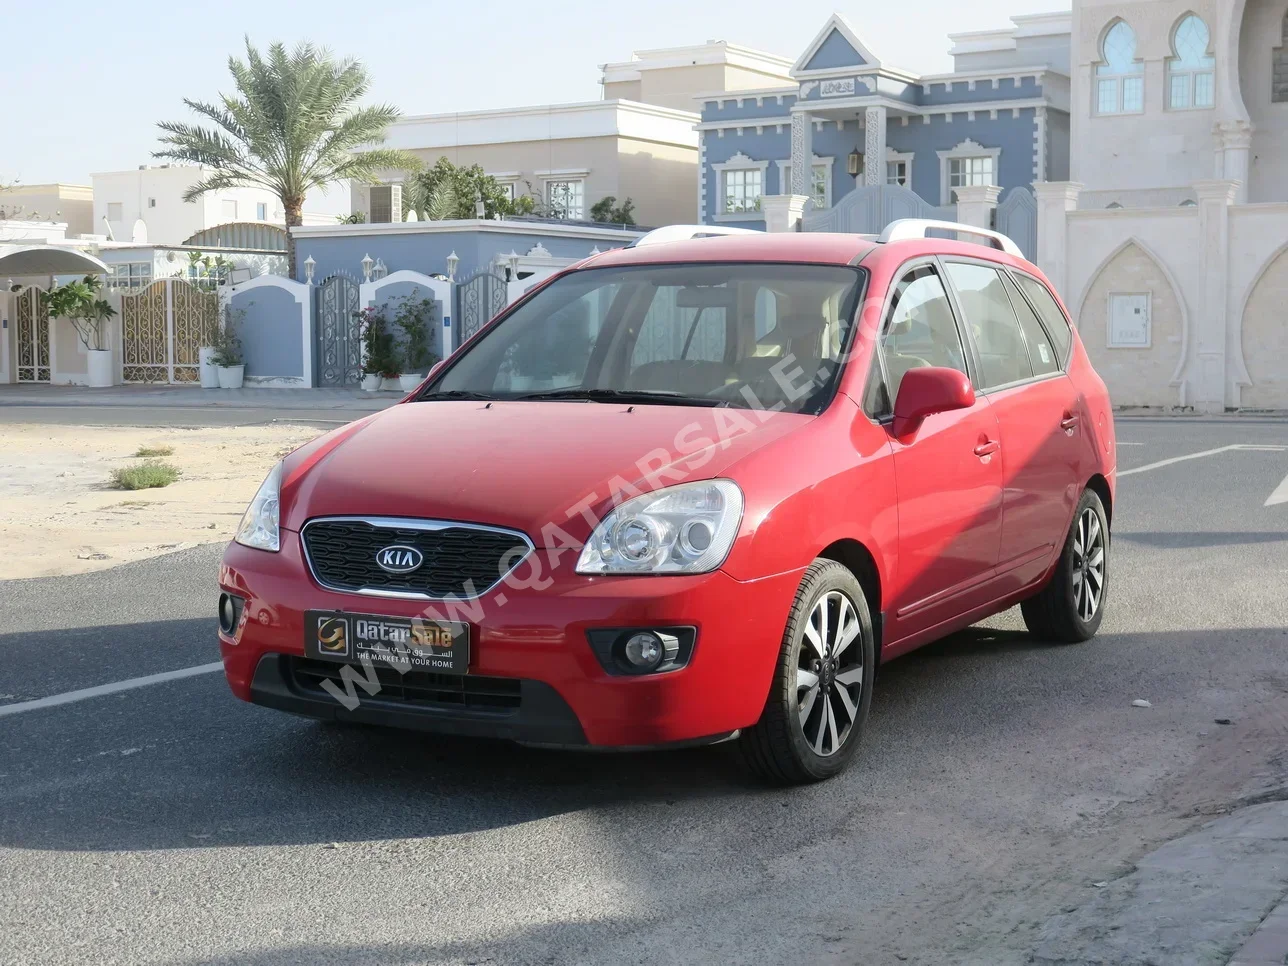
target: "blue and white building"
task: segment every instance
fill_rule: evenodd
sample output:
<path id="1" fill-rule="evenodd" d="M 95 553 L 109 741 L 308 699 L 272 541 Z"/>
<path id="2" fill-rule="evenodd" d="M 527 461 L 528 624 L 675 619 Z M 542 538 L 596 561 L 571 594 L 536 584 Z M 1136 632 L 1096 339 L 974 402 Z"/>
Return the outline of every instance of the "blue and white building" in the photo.
<path id="1" fill-rule="evenodd" d="M 1013 17 L 1009 28 L 952 35 L 953 73 L 922 76 L 882 62 L 844 18 L 834 13 L 791 68 L 792 86 L 701 95 L 699 213 L 703 223 L 732 223 L 752 228 L 839 230 L 875 231 L 893 217 L 908 215 L 957 216 L 957 201 L 994 205 L 1019 189 L 1028 193 L 1024 214 L 1032 221 L 1031 185 L 1036 181 L 1067 180 L 1069 163 L 1070 12 Z"/>

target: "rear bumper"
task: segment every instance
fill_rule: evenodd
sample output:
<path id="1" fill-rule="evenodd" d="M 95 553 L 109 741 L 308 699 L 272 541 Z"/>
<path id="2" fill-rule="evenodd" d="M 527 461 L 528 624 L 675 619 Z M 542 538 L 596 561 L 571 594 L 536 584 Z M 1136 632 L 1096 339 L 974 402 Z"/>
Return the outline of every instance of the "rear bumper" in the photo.
<path id="1" fill-rule="evenodd" d="M 572 572 L 576 554 L 566 553 L 535 587 L 500 586 L 448 614 L 426 614 L 427 602 L 358 595 L 328 590 L 315 583 L 303 561 L 298 534 L 284 530 L 281 552 L 267 553 L 232 544 L 226 552 L 220 574 L 220 588 L 246 599 L 241 622 L 234 635 L 219 634 L 227 681 L 238 698 L 308 716 L 455 734 L 505 738 L 527 743 L 606 748 L 635 748 L 715 740 L 755 723 L 763 710 L 784 629 L 802 573 L 796 571 L 743 583 L 720 571 L 705 575 L 653 577 L 587 577 Z M 330 694 L 299 688 L 286 658 L 304 658 L 304 612 L 311 609 L 402 617 L 435 616 L 467 621 L 471 628 L 469 676 L 518 681 L 522 700 L 513 714 L 408 705 L 356 690 L 358 705 L 351 711 Z M 589 644 L 586 631 L 602 628 L 682 626 L 697 628 L 691 661 L 678 671 L 635 677 L 607 673 Z"/>

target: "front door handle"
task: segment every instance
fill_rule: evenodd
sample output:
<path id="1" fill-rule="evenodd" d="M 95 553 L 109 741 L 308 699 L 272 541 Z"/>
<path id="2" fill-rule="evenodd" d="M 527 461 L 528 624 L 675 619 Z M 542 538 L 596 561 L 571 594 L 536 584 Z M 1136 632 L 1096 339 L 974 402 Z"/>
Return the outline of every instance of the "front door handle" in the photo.
<path id="1" fill-rule="evenodd" d="M 1060 424 L 1061 429 L 1067 432 L 1071 432 L 1076 429 L 1079 423 L 1079 419 L 1076 414 L 1066 413 Z"/>
<path id="2" fill-rule="evenodd" d="M 987 440 L 980 443 L 974 448 L 974 452 L 977 457 L 984 458 L 988 457 L 998 452 L 1000 448 L 1000 444 L 996 441 L 991 440 Z"/>

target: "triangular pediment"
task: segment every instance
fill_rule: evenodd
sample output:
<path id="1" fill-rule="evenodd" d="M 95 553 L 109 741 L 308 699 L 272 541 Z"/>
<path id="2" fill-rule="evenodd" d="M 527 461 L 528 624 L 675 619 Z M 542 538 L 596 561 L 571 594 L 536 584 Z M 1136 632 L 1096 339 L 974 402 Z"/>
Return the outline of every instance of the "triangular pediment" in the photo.
<path id="1" fill-rule="evenodd" d="M 861 41 L 849 23 L 839 14 L 834 13 L 828 20 L 792 68 L 793 75 L 879 66 L 879 61 Z"/>

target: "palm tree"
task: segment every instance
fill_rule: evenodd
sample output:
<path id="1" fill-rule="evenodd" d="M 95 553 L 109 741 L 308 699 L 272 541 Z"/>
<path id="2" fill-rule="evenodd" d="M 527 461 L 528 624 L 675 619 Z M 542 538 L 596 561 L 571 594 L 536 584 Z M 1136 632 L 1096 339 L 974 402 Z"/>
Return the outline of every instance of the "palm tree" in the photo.
<path id="1" fill-rule="evenodd" d="M 183 100 L 192 111 L 214 122 L 215 128 L 172 122 L 160 123 L 164 148 L 153 156 L 195 163 L 212 171 L 185 191 L 184 201 L 191 201 L 205 193 L 241 185 L 271 189 L 281 201 L 288 230 L 287 252 L 289 277 L 295 277 L 295 242 L 288 229 L 301 224 L 305 192 L 351 179 L 371 182 L 380 169 L 418 169 L 420 161 L 407 152 L 370 147 L 382 143 L 386 127 L 400 115 L 392 105 L 356 106 L 369 88 L 368 70 L 354 59 L 334 60 L 328 50 L 303 42 L 289 52 L 281 42 L 271 45 L 264 56 L 246 39 L 246 62 L 230 56 L 229 65 L 237 95 L 221 94 L 219 105 Z"/>

